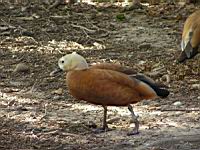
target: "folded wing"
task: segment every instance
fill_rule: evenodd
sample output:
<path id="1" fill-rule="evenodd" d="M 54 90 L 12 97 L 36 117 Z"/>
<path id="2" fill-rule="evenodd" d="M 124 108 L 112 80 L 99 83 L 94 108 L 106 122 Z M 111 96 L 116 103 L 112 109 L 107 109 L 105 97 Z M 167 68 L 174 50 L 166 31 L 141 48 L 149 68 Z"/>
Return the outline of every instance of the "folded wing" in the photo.
<path id="1" fill-rule="evenodd" d="M 71 94 L 78 99 L 87 101 L 91 103 L 108 106 L 110 105 L 115 106 L 124 106 L 132 103 L 136 103 L 144 99 L 153 99 L 157 97 L 156 91 L 151 87 L 148 83 L 136 78 L 131 78 L 127 75 L 122 73 L 111 70 L 101 69 L 87 69 L 89 70 L 77 71 L 73 71 L 68 73 L 67 78 L 68 87 Z"/>

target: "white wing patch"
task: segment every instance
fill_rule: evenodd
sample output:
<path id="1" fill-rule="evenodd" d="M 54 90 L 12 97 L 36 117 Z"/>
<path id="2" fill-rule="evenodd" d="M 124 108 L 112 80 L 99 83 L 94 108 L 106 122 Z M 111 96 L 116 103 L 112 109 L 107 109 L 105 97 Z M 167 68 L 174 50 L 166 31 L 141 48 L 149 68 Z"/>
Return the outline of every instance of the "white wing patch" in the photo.
<path id="1" fill-rule="evenodd" d="M 182 40 L 181 43 L 181 50 L 184 51 L 186 45 L 185 44 L 184 40 Z"/>

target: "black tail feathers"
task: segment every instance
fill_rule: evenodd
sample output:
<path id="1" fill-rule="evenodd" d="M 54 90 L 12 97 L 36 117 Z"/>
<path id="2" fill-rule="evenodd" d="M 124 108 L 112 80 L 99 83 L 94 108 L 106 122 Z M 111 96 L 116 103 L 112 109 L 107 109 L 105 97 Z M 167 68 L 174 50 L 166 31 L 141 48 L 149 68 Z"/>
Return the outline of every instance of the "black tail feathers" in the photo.
<path id="1" fill-rule="evenodd" d="M 153 80 L 148 77 L 144 76 L 146 75 L 139 74 L 137 75 L 130 75 L 131 78 L 135 78 L 149 85 L 156 93 L 159 97 L 164 98 L 168 96 L 170 92 L 166 89 L 165 89 L 162 87 L 156 84 Z"/>
<path id="2" fill-rule="evenodd" d="M 154 88 L 151 86 L 159 97 L 164 98 L 168 96 L 170 92 L 166 89 L 163 89 L 158 87 L 154 87 Z"/>

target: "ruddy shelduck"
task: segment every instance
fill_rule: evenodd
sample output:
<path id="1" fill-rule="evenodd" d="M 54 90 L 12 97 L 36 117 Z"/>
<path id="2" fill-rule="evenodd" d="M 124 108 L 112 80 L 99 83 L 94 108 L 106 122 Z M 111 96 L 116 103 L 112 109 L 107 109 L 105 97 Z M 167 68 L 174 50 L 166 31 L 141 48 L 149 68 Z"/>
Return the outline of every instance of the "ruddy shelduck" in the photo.
<path id="1" fill-rule="evenodd" d="M 181 49 L 182 51 L 178 59 L 178 62 L 184 62 L 185 60 L 193 58 L 198 52 L 199 47 L 200 43 L 200 10 L 197 10 L 188 17 L 185 22 L 182 34 Z"/>
<path id="2" fill-rule="evenodd" d="M 135 74 L 137 73 L 131 70 L 116 64 L 106 64 L 108 63 L 99 64 L 89 67 L 87 62 L 86 62 L 85 58 L 75 52 L 66 55 L 59 59 L 58 64 L 60 70 L 67 72 L 66 81 L 70 94 L 77 99 L 86 101 L 89 103 L 103 106 L 104 110 L 103 128 L 97 131 L 108 131 L 108 126 L 106 121 L 107 113 L 107 106 L 127 106 L 132 115 L 133 121 L 136 124 L 132 132 L 127 135 L 137 134 L 139 127 L 139 121 L 137 120 L 138 116 L 136 116 L 131 105 L 145 99 L 154 99 L 158 97 L 162 97 L 163 98 L 169 96 L 169 91 L 163 88 L 156 84 L 153 80 L 148 77 L 141 74 Z"/>

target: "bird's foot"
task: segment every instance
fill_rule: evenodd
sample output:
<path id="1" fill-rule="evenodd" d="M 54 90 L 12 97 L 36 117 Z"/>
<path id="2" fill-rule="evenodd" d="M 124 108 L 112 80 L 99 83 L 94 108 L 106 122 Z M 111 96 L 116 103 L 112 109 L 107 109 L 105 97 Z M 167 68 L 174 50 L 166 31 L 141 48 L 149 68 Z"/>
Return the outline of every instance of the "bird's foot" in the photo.
<path id="1" fill-rule="evenodd" d="M 139 134 L 139 132 L 137 128 L 133 128 L 135 129 L 131 132 L 127 133 L 128 136 L 135 135 Z"/>
<path id="2" fill-rule="evenodd" d="M 98 134 L 101 133 L 113 130 L 111 129 L 107 127 L 108 128 L 98 128 L 94 130 L 94 133 Z"/>
<path id="3" fill-rule="evenodd" d="M 128 108 L 132 115 L 132 119 L 134 120 L 132 120 L 135 125 L 135 126 L 132 132 L 131 132 L 126 135 L 130 135 L 128 136 L 133 135 L 139 134 L 139 124 L 138 117 L 140 116 L 136 115 L 135 114 L 131 105 L 129 105 Z"/>

